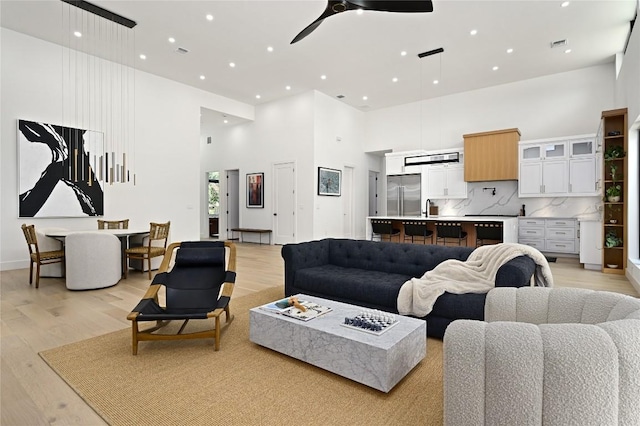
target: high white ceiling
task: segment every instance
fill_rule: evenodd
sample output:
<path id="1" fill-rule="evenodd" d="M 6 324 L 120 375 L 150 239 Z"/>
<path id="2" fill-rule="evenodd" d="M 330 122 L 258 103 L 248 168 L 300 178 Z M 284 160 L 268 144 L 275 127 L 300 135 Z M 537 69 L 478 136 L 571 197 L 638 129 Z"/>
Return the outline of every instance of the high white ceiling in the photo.
<path id="1" fill-rule="evenodd" d="M 417 14 L 350 11 L 328 18 L 315 32 L 296 44 L 289 44 L 294 36 L 322 13 L 327 2 L 321 0 L 185 1 L 136 1 L 94 0 L 92 3 L 135 21 L 136 68 L 233 99 L 254 105 L 313 89 L 333 97 L 343 95 L 343 102 L 365 111 L 611 62 L 624 47 L 637 7 L 637 0 L 572 0 L 568 7 L 561 7 L 562 0 L 510 1 L 433 0 L 434 13 Z M 3 27 L 58 43 L 73 41 L 69 33 L 70 8 L 59 1 L 2 0 L 0 14 Z M 442 47 L 445 53 L 421 59 L 416 54 Z M 551 49 L 550 42 L 567 39 L 567 46 Z M 178 46 L 190 51 L 186 54 L 175 53 Z M 204 18 L 208 13 L 215 17 L 211 22 Z M 147 60 L 136 58 L 143 52 Z M 169 44 L 169 36 L 177 40 Z M 469 35 L 474 28 L 478 35 Z"/>

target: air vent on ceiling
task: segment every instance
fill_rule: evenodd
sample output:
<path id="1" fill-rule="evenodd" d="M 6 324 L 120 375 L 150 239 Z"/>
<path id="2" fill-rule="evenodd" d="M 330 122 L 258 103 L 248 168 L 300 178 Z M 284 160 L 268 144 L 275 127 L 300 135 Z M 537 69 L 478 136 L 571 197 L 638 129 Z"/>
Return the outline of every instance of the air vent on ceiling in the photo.
<path id="1" fill-rule="evenodd" d="M 339 99 L 342 99 L 346 96 L 344 95 L 337 95 L 336 97 Z"/>
<path id="2" fill-rule="evenodd" d="M 561 40 L 559 40 L 551 42 L 550 44 L 551 48 L 554 48 L 563 46 L 567 45 L 567 40 L 565 39 Z"/>
<path id="3" fill-rule="evenodd" d="M 176 52 L 181 54 L 185 54 L 189 53 L 189 50 L 186 49 L 182 47 L 178 47 L 176 50 Z"/>

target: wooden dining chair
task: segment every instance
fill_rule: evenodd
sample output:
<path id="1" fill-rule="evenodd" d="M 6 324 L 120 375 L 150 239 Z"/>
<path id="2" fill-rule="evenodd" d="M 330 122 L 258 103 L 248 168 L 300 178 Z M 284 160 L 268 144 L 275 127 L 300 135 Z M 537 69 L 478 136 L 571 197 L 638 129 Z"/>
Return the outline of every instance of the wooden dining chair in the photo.
<path id="1" fill-rule="evenodd" d="M 31 285 L 33 280 L 33 265 L 36 264 L 36 288 L 39 288 L 40 269 L 42 265 L 61 263 L 64 270 L 64 259 L 65 257 L 64 250 L 46 251 L 40 251 L 38 246 L 37 237 L 34 225 L 30 225 L 22 224 L 22 229 L 29 248 L 30 258 L 29 284 Z"/>
<path id="2" fill-rule="evenodd" d="M 97 219 L 98 225 L 98 229 L 128 229 L 129 219 L 109 221 L 110 220 L 101 220 Z"/>
<path id="3" fill-rule="evenodd" d="M 149 279 L 151 279 L 151 259 L 160 256 L 164 256 L 166 249 L 170 225 L 170 221 L 166 223 L 150 223 L 150 231 L 147 245 L 133 247 L 125 250 L 125 272 L 124 277 L 127 278 L 128 274 L 128 260 L 135 259 L 140 260 L 142 264 L 146 260 L 148 264 L 148 269 Z"/>

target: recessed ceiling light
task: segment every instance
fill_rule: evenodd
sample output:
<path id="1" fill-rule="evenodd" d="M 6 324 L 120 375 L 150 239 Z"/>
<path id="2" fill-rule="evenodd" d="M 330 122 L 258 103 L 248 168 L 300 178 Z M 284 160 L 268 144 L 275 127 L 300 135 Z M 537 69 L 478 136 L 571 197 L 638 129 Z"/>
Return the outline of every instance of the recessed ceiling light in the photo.
<path id="1" fill-rule="evenodd" d="M 79 38 L 82 37 L 82 33 L 78 31 L 74 31 L 73 35 Z"/>
<path id="2" fill-rule="evenodd" d="M 200 75 L 200 79 L 203 80 L 205 80 L 205 76 L 204 75 Z"/>
<path id="3" fill-rule="evenodd" d="M 168 41 L 171 43 L 175 43 L 176 40 L 174 39 L 176 38 L 170 37 L 169 36 Z"/>
<path id="4" fill-rule="evenodd" d="M 499 67 L 497 66 L 493 66 L 492 70 L 495 71 L 499 69 Z"/>
<path id="5" fill-rule="evenodd" d="M 141 54 L 139 55 L 140 59 L 145 60 L 146 60 L 146 56 L 145 54 Z"/>
<path id="6" fill-rule="evenodd" d="M 567 53 L 571 53 L 572 50 L 570 49 L 566 49 L 565 52 L 565 53 L 569 54 Z"/>
<path id="7" fill-rule="evenodd" d="M 366 101 L 367 99 L 368 101 L 368 95 L 367 97 L 366 95 L 361 98 Z"/>
<path id="8" fill-rule="evenodd" d="M 268 52 L 273 52 L 274 48 L 272 46 L 268 46 L 267 49 Z"/>
<path id="9" fill-rule="evenodd" d="M 288 85 L 284 88 L 287 90 L 291 90 L 291 86 Z"/>
<path id="10" fill-rule="evenodd" d="M 405 51 L 401 51 L 401 56 L 406 56 L 407 54 L 407 52 Z"/>
<path id="11" fill-rule="evenodd" d="M 262 96 L 258 94 L 254 97 L 256 97 L 256 99 L 260 99 L 261 97 Z"/>
<path id="12" fill-rule="evenodd" d="M 474 36 L 476 35 L 478 31 L 475 29 L 474 29 L 470 31 L 470 35 Z"/>
<path id="13" fill-rule="evenodd" d="M 206 18 L 208 21 L 212 21 L 214 20 L 214 16 L 210 14 L 208 14 L 207 13 Z"/>
<path id="14" fill-rule="evenodd" d="M 364 11 L 362 10 L 364 9 L 357 9 L 357 12 L 355 12 L 359 15 L 362 15 Z"/>
<path id="15" fill-rule="evenodd" d="M 506 51 L 508 54 L 513 53 L 513 49 L 511 48 L 507 49 Z"/>
<path id="16" fill-rule="evenodd" d="M 319 77 L 323 80 L 326 80 L 327 76 L 325 75 L 321 75 L 321 77 Z"/>
<path id="17" fill-rule="evenodd" d="M 226 124 L 228 123 L 228 120 L 226 119 L 222 121 Z"/>
<path id="18" fill-rule="evenodd" d="M 230 62 L 229 65 L 232 69 L 233 68 L 237 65 L 233 62 Z"/>
<path id="19" fill-rule="evenodd" d="M 392 80 L 393 83 L 398 82 L 398 78 L 397 77 L 393 77 Z"/>
<path id="20" fill-rule="evenodd" d="M 439 84 L 439 80 L 434 80 L 433 83 L 435 85 Z"/>
<path id="21" fill-rule="evenodd" d="M 564 7 L 562 8 L 569 6 L 570 2 L 568 1 L 563 1 L 565 2 L 561 3 L 561 7 Z"/>

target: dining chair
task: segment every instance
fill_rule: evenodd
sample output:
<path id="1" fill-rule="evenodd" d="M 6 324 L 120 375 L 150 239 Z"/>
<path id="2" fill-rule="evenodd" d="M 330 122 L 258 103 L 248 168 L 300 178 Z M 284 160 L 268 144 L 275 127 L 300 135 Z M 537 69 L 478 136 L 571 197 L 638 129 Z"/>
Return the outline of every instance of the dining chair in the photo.
<path id="1" fill-rule="evenodd" d="M 151 279 L 151 259 L 160 256 L 164 256 L 166 249 L 170 225 L 170 221 L 166 223 L 157 223 L 151 222 L 147 245 L 140 246 L 129 248 L 125 250 L 125 280 L 128 275 L 128 261 L 134 259 L 140 260 L 142 264 L 146 260 L 148 264 L 148 271 L 149 279 Z"/>
<path id="2" fill-rule="evenodd" d="M 111 221 L 107 220 L 103 220 L 97 219 L 98 225 L 98 229 L 128 229 L 129 219 L 119 220 L 115 220 Z"/>
<path id="3" fill-rule="evenodd" d="M 39 249 L 37 237 L 34 225 L 30 225 L 22 224 L 21 227 L 28 245 L 30 256 L 29 284 L 31 285 L 33 281 L 33 265 L 36 264 L 36 288 L 39 288 L 40 269 L 42 265 L 45 265 L 57 263 L 61 263 L 64 269 L 64 261 L 65 257 L 64 250 L 44 251 L 40 251 Z"/>

